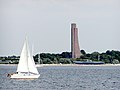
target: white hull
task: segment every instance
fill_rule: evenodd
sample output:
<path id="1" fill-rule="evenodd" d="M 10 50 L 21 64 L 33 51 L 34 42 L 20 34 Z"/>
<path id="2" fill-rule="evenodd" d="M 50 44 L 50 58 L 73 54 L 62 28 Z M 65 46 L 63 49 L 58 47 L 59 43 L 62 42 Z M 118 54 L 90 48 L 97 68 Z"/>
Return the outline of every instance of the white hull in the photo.
<path id="1" fill-rule="evenodd" d="M 34 75 L 36 74 L 29 74 L 31 75 L 25 74 L 14 74 L 10 76 L 10 78 L 15 79 L 35 79 L 39 78 L 40 74 Z"/>

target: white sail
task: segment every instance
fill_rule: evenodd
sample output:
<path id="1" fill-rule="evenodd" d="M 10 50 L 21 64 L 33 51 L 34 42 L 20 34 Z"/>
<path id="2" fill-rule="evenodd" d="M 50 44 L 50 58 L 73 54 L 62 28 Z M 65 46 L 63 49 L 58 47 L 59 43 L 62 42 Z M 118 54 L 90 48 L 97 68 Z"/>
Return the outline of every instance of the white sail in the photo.
<path id="1" fill-rule="evenodd" d="M 30 54 L 29 45 L 28 47 L 27 39 L 26 39 L 24 44 L 20 58 L 19 64 L 18 65 L 17 72 L 29 72 L 37 74 L 39 74 L 35 65 L 35 63 L 32 56 Z"/>
<path id="2" fill-rule="evenodd" d="M 21 54 L 18 66 L 17 71 L 18 72 L 29 72 L 28 67 L 28 54 L 27 45 L 27 41 L 25 40 L 23 48 Z"/>
<path id="3" fill-rule="evenodd" d="M 29 72 L 36 73 L 36 74 L 39 74 L 34 62 L 35 63 L 32 56 L 30 55 L 30 50 L 28 49 L 28 68 L 29 68 Z M 29 48 L 29 47 L 28 47 Z"/>

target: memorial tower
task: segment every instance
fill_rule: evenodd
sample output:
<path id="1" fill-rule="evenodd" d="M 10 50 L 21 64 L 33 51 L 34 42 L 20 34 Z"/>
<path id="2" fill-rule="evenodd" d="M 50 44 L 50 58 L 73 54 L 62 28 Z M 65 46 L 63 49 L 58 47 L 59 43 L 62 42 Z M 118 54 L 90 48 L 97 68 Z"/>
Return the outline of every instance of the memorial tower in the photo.
<path id="1" fill-rule="evenodd" d="M 78 39 L 78 28 L 76 28 L 76 24 L 74 23 L 72 23 L 71 26 L 71 46 L 72 58 L 80 58 L 80 51 Z"/>

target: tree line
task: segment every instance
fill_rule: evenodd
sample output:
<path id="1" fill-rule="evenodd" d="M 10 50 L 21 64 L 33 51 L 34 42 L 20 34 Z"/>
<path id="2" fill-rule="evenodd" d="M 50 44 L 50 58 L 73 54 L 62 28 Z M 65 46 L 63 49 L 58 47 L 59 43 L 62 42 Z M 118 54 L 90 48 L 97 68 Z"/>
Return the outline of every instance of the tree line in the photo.
<path id="1" fill-rule="evenodd" d="M 36 54 L 34 57 L 34 59 L 36 63 L 47 64 L 73 64 L 74 59 L 76 62 L 76 60 L 79 61 L 85 61 L 89 60 L 94 61 L 101 61 L 105 63 L 116 64 L 120 63 L 120 51 L 110 50 L 112 51 L 108 50 L 106 52 L 100 53 L 98 52 L 86 53 L 85 50 L 81 50 L 81 52 L 80 50 L 81 54 L 80 58 L 76 58 L 76 59 L 71 58 L 72 56 L 71 52 L 62 52 L 61 54 L 57 54 L 51 53 L 53 54 L 49 53 L 44 53 Z M 3 64 L 1 63 L 12 64 L 18 64 L 20 56 L 16 56 L 15 55 L 11 56 L 5 57 L 0 57 L 0 63 Z"/>
<path id="2" fill-rule="evenodd" d="M 43 53 L 35 55 L 34 58 L 35 62 L 37 62 L 45 64 L 57 64 L 61 63 L 64 64 L 68 64 L 73 63 L 74 60 L 81 61 L 91 60 L 94 61 L 102 61 L 106 63 L 116 64 L 120 62 L 120 51 L 110 50 L 112 51 L 108 50 L 106 52 L 102 53 L 97 52 L 87 53 L 83 50 L 79 51 L 81 52 L 81 54 L 80 58 L 74 59 L 71 58 L 72 54 L 71 56 L 71 52 L 62 52 L 61 54 L 57 54 Z"/>

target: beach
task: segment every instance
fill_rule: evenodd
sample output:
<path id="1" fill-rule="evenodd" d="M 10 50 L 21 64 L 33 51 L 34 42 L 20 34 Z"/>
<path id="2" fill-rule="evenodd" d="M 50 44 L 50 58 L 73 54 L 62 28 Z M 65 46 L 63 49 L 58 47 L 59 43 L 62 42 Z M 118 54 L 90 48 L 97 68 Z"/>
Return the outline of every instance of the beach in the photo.
<path id="1" fill-rule="evenodd" d="M 84 64 L 36 64 L 36 67 L 51 66 L 67 66 L 65 67 L 70 66 L 120 66 L 120 64 L 102 64 L 94 65 L 90 64 L 92 65 L 88 64 L 90 65 Z M 17 66 L 19 64 L 0 64 L 0 66 Z"/>

